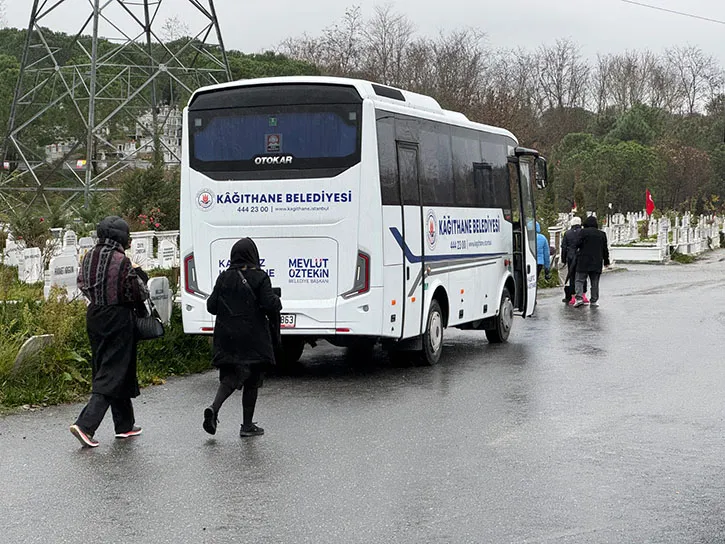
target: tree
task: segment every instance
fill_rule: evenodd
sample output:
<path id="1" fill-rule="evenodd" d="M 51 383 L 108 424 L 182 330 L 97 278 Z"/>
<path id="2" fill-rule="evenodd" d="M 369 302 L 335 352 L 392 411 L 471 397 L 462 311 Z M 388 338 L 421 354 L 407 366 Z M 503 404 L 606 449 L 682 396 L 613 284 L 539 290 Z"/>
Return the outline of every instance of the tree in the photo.
<path id="1" fill-rule="evenodd" d="M 635 141 L 643 145 L 652 145 L 658 134 L 658 110 L 642 105 L 637 105 L 617 118 L 616 124 L 612 129 L 607 136 L 608 139 L 624 141 Z"/>
<path id="2" fill-rule="evenodd" d="M 399 86 L 403 79 L 405 59 L 407 48 L 412 39 L 414 27 L 410 20 L 404 15 L 393 12 L 392 5 L 376 6 L 372 19 L 368 21 L 363 30 L 365 56 L 364 61 L 364 72 L 366 77 L 384 84 Z"/>
<path id="3" fill-rule="evenodd" d="M 722 70 L 714 57 L 707 55 L 697 46 L 690 46 L 680 47 L 676 46 L 666 50 L 666 56 L 669 68 L 676 77 L 680 90 L 685 101 L 685 112 L 691 114 L 695 113 L 699 106 L 703 106 L 706 100 L 715 94 L 722 85 Z"/>
<path id="4" fill-rule="evenodd" d="M 553 46 L 541 46 L 538 51 L 538 69 L 539 89 L 547 109 L 569 107 L 584 107 L 586 102 L 590 68 L 582 59 L 579 46 L 569 39 L 558 39 Z"/>
<path id="5" fill-rule="evenodd" d="M 190 26 L 178 16 L 174 16 L 166 19 L 162 27 L 161 32 L 162 37 L 168 42 L 175 41 L 182 38 L 189 37 L 190 33 Z"/>

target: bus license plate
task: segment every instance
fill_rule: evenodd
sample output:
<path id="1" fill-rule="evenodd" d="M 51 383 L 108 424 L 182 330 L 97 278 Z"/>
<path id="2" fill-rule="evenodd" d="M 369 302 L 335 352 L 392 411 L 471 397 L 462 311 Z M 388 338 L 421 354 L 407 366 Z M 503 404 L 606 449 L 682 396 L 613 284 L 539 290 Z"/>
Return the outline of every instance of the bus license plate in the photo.
<path id="1" fill-rule="evenodd" d="M 295 328 L 296 324 L 296 314 L 281 314 L 281 328 Z"/>

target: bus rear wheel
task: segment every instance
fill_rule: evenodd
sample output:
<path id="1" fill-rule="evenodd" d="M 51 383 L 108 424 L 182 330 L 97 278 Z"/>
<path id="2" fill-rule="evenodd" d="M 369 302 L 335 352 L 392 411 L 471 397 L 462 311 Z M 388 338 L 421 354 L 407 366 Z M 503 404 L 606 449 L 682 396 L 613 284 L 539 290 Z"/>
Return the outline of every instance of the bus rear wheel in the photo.
<path id="1" fill-rule="evenodd" d="M 419 364 L 426 366 L 431 366 L 438 363 L 442 354 L 443 342 L 444 318 L 439 302 L 434 299 L 431 304 L 429 312 L 425 331 L 422 338 L 423 348 L 419 355 Z"/>
<path id="2" fill-rule="evenodd" d="M 513 322 L 514 310 L 512 299 L 508 289 L 504 288 L 502 294 L 498 314 L 493 318 L 494 328 L 486 331 L 486 336 L 490 343 L 501 343 L 506 342 L 509 336 Z"/>

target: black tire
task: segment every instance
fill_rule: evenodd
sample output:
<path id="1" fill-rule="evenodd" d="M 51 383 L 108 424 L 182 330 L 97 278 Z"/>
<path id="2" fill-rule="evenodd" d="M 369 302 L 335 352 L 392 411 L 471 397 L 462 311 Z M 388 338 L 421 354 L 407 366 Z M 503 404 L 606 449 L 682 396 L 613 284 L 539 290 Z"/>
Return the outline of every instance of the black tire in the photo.
<path id="1" fill-rule="evenodd" d="M 276 354 L 277 366 L 283 371 L 293 369 L 299 366 L 299 360 L 304 350 L 305 342 L 302 338 L 291 336 L 282 337 L 282 343 L 281 347 Z"/>
<path id="2" fill-rule="evenodd" d="M 439 302 L 434 299 L 431 304 L 426 324 L 426 328 L 422 338 L 423 348 L 419 355 L 419 363 L 423 366 L 431 366 L 438 363 L 442 354 L 443 342 L 444 318 Z"/>
<path id="3" fill-rule="evenodd" d="M 490 343 L 501 343 L 506 342 L 509 336 L 513 322 L 514 311 L 512 299 L 508 289 L 504 287 L 502 294 L 498 313 L 494 318 L 494 328 L 490 330 L 486 330 L 486 336 Z"/>

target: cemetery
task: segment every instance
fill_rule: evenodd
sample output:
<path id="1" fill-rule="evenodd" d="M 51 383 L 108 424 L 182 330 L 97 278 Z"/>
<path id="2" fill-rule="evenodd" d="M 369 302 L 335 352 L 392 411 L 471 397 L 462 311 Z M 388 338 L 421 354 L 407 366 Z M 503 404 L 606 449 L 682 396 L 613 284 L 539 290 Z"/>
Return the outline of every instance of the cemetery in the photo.
<path id="1" fill-rule="evenodd" d="M 600 227 L 608 236 L 610 259 L 613 263 L 640 263 L 667 264 L 675 254 L 696 256 L 706 251 L 721 247 L 721 234 L 725 225 L 725 216 L 705 215 L 694 216 L 688 212 L 681 215 L 650 217 L 644 211 L 625 214 L 620 213 L 609 215 L 600 222 Z M 560 214 L 556 225 L 549 227 L 550 245 L 559 252 L 561 237 L 569 228 L 573 214 Z"/>

